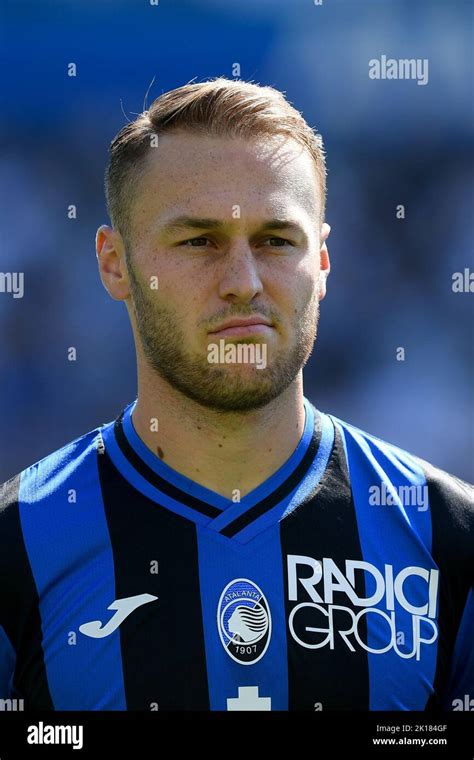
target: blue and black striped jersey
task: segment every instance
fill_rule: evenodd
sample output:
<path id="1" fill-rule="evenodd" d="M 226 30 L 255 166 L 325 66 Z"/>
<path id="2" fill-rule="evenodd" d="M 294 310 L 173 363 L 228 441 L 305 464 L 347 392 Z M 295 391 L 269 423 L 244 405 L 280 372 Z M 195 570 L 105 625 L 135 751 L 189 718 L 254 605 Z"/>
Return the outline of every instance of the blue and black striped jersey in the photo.
<path id="1" fill-rule="evenodd" d="M 4 484 L 0 504 L 0 699 L 23 700 L 24 710 L 437 710 L 453 710 L 474 696 L 474 489 L 470 485 L 416 457 L 318 409 L 305 399 L 306 420 L 303 436 L 290 458 L 268 479 L 242 498 L 228 499 L 173 470 L 147 448 L 133 428 L 131 403 L 115 421 L 101 426 L 44 458 Z"/>

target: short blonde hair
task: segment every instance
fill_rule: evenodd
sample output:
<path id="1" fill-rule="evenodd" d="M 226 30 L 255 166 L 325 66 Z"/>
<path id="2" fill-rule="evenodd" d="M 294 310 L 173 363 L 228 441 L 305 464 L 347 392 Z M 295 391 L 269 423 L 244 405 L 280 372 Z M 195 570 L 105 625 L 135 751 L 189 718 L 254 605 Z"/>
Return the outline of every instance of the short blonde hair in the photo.
<path id="1" fill-rule="evenodd" d="M 108 211 L 112 224 L 130 244 L 131 230 L 130 208 L 134 193 L 144 170 L 153 135 L 159 136 L 174 131 L 200 132 L 216 136 L 252 138 L 263 136 L 285 135 L 292 138 L 303 146 L 313 158 L 321 196 L 321 222 L 324 218 L 326 199 L 326 165 L 322 136 L 309 126 L 301 114 L 289 102 L 281 92 L 270 86 L 262 86 L 254 83 L 218 77 L 206 82 L 188 84 L 164 93 L 155 99 L 148 109 L 123 127 L 111 142 L 109 150 L 109 159 L 105 176 L 105 191 Z"/>

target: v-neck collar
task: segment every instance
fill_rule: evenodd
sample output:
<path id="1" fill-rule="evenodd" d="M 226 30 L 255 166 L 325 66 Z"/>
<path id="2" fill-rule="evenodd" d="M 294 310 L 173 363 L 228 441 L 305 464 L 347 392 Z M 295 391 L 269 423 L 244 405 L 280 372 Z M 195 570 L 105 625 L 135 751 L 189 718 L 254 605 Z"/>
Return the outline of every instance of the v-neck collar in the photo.
<path id="1" fill-rule="evenodd" d="M 213 530 L 228 538 L 236 537 L 244 542 L 283 514 L 289 507 L 310 468 L 321 478 L 326 468 L 334 438 L 334 429 L 329 417 L 319 411 L 304 397 L 305 421 L 303 433 L 293 453 L 272 475 L 238 501 L 227 498 L 185 476 L 165 463 L 149 449 L 136 432 L 132 418 L 137 399 L 128 405 L 115 421 L 102 427 L 101 432 L 106 451 L 116 468 L 138 490 L 153 500 L 173 511 Z"/>

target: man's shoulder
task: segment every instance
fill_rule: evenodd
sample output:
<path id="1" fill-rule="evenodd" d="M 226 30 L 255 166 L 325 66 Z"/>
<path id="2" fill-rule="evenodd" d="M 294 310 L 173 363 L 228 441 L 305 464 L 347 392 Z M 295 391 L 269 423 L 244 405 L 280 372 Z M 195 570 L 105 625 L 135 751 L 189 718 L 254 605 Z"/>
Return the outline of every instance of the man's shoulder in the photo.
<path id="1" fill-rule="evenodd" d="M 331 414 L 330 416 L 342 431 L 346 452 L 353 461 L 364 461 L 366 466 L 372 466 L 393 479 L 400 478 L 418 485 L 426 485 L 430 493 L 430 500 L 444 503 L 455 515 L 457 520 L 467 522 L 474 528 L 474 485 L 426 460 L 422 457 L 388 441 L 383 439 Z"/>
<path id="2" fill-rule="evenodd" d="M 76 476 L 81 469 L 95 454 L 101 445 L 102 430 L 104 425 L 95 428 L 70 441 L 29 466 L 18 472 L 0 485 L 0 520 L 7 518 L 9 514 L 18 504 L 21 489 L 21 499 L 26 502 L 31 500 L 36 502 L 49 495 L 63 484 Z"/>
<path id="3" fill-rule="evenodd" d="M 423 471 L 428 489 L 431 508 L 445 514 L 445 525 L 453 524 L 462 532 L 471 536 L 471 547 L 474 551 L 474 543 L 472 539 L 474 535 L 474 485 L 438 467 L 418 456 L 412 455 L 413 459 Z"/>

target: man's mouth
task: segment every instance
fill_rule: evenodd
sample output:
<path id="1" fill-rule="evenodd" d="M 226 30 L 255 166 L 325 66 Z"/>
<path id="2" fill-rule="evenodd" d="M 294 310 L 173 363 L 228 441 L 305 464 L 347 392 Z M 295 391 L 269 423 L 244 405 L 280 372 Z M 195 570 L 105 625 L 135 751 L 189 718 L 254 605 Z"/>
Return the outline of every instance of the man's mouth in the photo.
<path id="1" fill-rule="evenodd" d="M 263 317 L 255 316 L 256 317 L 238 318 L 227 320 L 208 334 L 217 338 L 222 338 L 227 336 L 240 337 L 255 335 L 268 335 L 274 329 L 271 325 L 270 321 Z"/>

